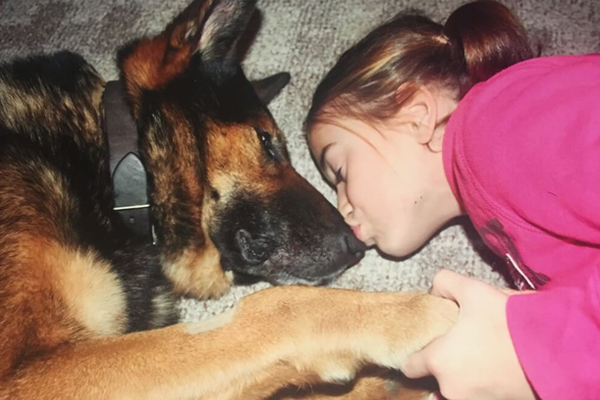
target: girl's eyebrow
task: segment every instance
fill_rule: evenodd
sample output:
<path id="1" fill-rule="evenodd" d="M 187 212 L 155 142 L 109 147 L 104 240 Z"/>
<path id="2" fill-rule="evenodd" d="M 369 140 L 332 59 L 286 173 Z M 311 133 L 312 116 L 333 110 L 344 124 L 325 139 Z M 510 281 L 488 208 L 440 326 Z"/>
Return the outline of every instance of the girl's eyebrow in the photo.
<path id="1" fill-rule="evenodd" d="M 321 170 L 325 170 L 325 158 L 327 150 L 335 143 L 330 143 L 324 147 L 320 157 L 319 163 Z"/>

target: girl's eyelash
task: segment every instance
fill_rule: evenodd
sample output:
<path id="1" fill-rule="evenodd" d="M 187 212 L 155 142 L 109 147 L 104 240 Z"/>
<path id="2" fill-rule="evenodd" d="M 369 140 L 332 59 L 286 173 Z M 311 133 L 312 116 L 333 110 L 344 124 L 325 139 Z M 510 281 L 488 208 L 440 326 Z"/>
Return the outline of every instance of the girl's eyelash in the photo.
<path id="1" fill-rule="evenodd" d="M 340 167 L 335 173 L 336 184 L 344 181 L 344 179 L 342 173 L 342 168 Z"/>

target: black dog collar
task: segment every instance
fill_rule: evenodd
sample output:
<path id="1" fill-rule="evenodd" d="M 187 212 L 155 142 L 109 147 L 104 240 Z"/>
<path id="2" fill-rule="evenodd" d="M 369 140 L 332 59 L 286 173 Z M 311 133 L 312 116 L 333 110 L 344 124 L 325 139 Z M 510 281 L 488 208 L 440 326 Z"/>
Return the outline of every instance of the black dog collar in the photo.
<path id="1" fill-rule="evenodd" d="M 115 205 L 114 210 L 118 212 L 123 220 L 132 230 L 154 242 L 153 228 L 150 221 L 150 212 L 147 191 L 147 181 L 146 172 L 138 153 L 138 140 L 137 127 L 130 113 L 129 108 L 125 101 L 123 85 L 121 81 L 111 81 L 106 84 L 103 96 L 104 114 L 104 124 L 105 136 L 107 141 L 110 160 L 110 168 L 115 198 Z"/>

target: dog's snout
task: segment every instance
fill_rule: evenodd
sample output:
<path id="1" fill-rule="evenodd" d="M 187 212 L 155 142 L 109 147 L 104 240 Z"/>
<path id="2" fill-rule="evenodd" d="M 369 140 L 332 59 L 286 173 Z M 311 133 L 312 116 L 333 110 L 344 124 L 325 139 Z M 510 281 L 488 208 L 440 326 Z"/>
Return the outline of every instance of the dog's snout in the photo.
<path id="1" fill-rule="evenodd" d="M 250 265 L 256 265 L 260 264 L 268 259 L 270 255 L 270 247 L 269 243 L 266 239 L 259 236 L 254 237 L 251 233 L 243 229 L 241 229 L 236 232 L 235 237 L 241 256 L 246 263 Z"/>
<path id="2" fill-rule="evenodd" d="M 336 245 L 329 251 L 335 256 L 329 260 L 332 264 L 331 267 L 338 266 L 336 267 L 344 269 L 355 264 L 365 255 L 366 248 L 365 244 L 358 240 L 351 230 L 347 229 L 344 229 L 336 234 Z"/>
<path id="3" fill-rule="evenodd" d="M 346 248 L 347 252 L 358 260 L 364 256 L 366 249 L 366 245 L 361 241 L 352 233 L 347 233 L 349 234 L 344 235 L 344 241 Z"/>
<path id="4" fill-rule="evenodd" d="M 345 255 L 349 257 L 349 264 L 356 262 L 361 259 L 365 255 L 366 247 L 364 243 L 357 239 L 355 235 L 351 232 L 345 232 L 341 238 L 341 245 L 342 251 Z"/>

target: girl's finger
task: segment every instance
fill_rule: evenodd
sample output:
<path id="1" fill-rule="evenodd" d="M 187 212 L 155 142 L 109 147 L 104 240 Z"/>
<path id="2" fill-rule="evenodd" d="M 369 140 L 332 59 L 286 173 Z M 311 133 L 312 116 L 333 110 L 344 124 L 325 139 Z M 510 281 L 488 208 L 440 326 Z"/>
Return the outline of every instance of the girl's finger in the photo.
<path id="1" fill-rule="evenodd" d="M 426 348 L 410 356 L 403 366 L 402 371 L 407 377 L 411 379 L 415 379 L 424 377 L 432 375 L 428 367 L 427 358 L 427 352 L 428 346 Z"/>
<path id="2" fill-rule="evenodd" d="M 460 304 L 461 297 L 462 293 L 466 286 L 472 283 L 473 279 L 459 274 L 450 270 L 442 269 L 435 275 L 430 293 L 434 295 L 452 300 Z"/>

